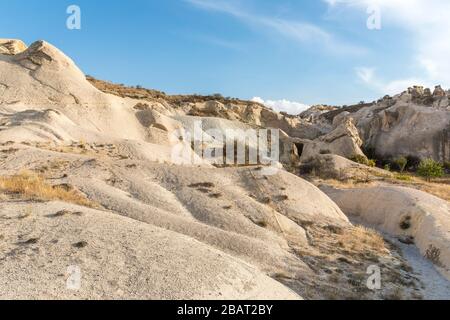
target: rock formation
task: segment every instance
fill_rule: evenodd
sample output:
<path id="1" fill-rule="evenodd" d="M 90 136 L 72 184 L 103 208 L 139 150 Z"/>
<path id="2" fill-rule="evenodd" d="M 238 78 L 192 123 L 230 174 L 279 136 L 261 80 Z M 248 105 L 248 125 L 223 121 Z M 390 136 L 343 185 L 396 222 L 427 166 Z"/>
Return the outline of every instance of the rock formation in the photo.
<path id="1" fill-rule="evenodd" d="M 339 112 L 332 112 L 322 115 L 322 120 L 326 119 L 330 123 L 343 120 L 342 118 L 350 117 L 354 120 L 359 132 L 365 150 L 371 150 L 373 155 L 383 159 L 395 158 L 400 156 L 422 158 L 432 158 L 439 162 L 449 158 L 448 150 L 442 147 L 446 142 L 442 140 L 443 134 L 450 124 L 450 108 L 449 95 L 441 87 L 437 87 L 433 94 L 422 87 L 416 86 L 403 93 L 393 97 L 386 97 L 376 103 L 352 109 L 348 108 Z"/>
<path id="2" fill-rule="evenodd" d="M 450 206 L 448 202 L 420 191 L 401 187 L 378 187 L 374 188 L 355 189 L 347 190 L 324 189 L 329 196 L 350 216 L 361 219 L 365 223 L 376 226 L 386 232 L 401 237 L 405 240 L 416 244 L 424 256 L 429 258 L 450 280 Z"/>
<path id="3" fill-rule="evenodd" d="M 27 46 L 21 40 L 7 39 L 0 39 L 0 54 L 7 55 L 15 55 L 20 53 L 26 50 Z"/>
<path id="4" fill-rule="evenodd" d="M 115 298 L 188 299 L 192 298 L 243 299 L 251 298 L 294 299 L 301 296 L 268 276 L 281 273 L 307 279 L 313 272 L 299 257 L 292 253 L 291 246 L 309 247 L 304 230 L 297 222 L 312 221 L 349 228 L 351 224 L 338 207 L 318 189 L 300 178 L 283 171 L 274 176 L 266 176 L 257 167 L 217 169 L 200 160 L 190 165 L 173 164 L 173 146 L 167 137 L 169 132 L 199 118 L 183 114 L 167 104 L 113 96 L 103 93 L 92 86 L 70 58 L 48 43 L 39 40 L 23 52 L 14 56 L 0 55 L 0 80 L 2 91 L 0 102 L 0 143 L 3 157 L 0 165 L 1 217 L 2 241 L 1 245 L 0 298 L 31 298 L 37 296 L 44 298 Z M 55 185 L 65 185 L 87 196 L 93 208 L 50 200 L 43 204 L 30 205 L 27 200 L 2 193 L 8 188 L 8 178 L 20 175 L 23 169 L 39 172 Z M 76 292 L 68 291 L 58 275 L 74 264 L 81 269 L 84 281 L 91 284 Z M 233 121 L 215 118 L 202 118 L 205 126 L 229 128 Z M 22 256 L 7 255 L 18 247 L 36 260 L 32 263 L 20 262 Z M 13 218 L 28 207 L 32 212 L 33 220 Z M 38 255 L 32 254 L 35 248 L 43 248 Z M 194 158 L 190 144 L 184 144 Z M 211 104 L 206 104 L 206 110 L 212 113 Z M 236 126 L 249 126 L 240 122 L 234 122 Z"/>
<path id="5" fill-rule="evenodd" d="M 427 128 L 424 114 L 430 116 L 438 128 L 448 112 L 446 108 L 406 104 L 401 96 L 373 106 L 359 106 L 357 111 L 351 108 L 345 114 L 336 110 L 314 116 L 314 120 L 278 113 L 260 104 L 217 96 L 168 96 L 159 91 L 113 85 L 89 78 L 61 51 L 44 41 L 39 41 L 26 48 L 9 41 L 1 41 L 0 70 L 0 298 L 97 299 L 289 299 L 357 298 L 380 299 L 398 289 L 398 284 L 389 278 L 380 291 L 354 292 L 354 274 L 365 273 L 360 266 L 372 263 L 374 258 L 394 273 L 392 278 L 406 282 L 410 274 L 395 271 L 395 266 L 406 264 L 396 250 L 375 233 L 353 225 L 338 205 L 316 186 L 276 165 L 234 164 L 221 167 L 203 159 L 205 138 L 211 137 L 210 128 L 218 131 L 280 128 L 281 160 L 285 166 L 296 165 L 302 158 L 321 157 L 323 152 L 345 166 L 352 162 L 339 157 L 363 156 L 360 146 L 365 143 L 386 151 L 415 152 L 427 154 L 427 145 L 398 147 L 398 140 L 411 138 L 402 135 L 401 127 L 414 137 L 411 126 L 418 127 L 417 137 L 428 143 L 428 137 L 436 128 Z M 79 290 L 68 290 L 64 273 L 79 270 L 83 275 Z M 172 134 L 180 130 L 191 131 L 200 122 L 200 141 L 184 139 Z M 447 264 L 448 248 L 437 242 L 432 243 L 441 251 L 443 262 Z M 437 212 L 430 222 L 443 220 L 446 212 Z M 173 161 L 179 151 L 189 163 Z M 249 138 L 248 150 L 256 148 L 259 142 Z M 383 133 L 392 135 L 393 141 L 386 143 Z M 334 122 L 328 120 L 329 113 L 337 113 Z M 237 145 L 246 143 L 243 138 L 235 140 Z"/>
<path id="6" fill-rule="evenodd" d="M 334 130 L 327 134 L 322 136 L 315 140 L 307 143 L 305 143 L 305 147 L 301 156 L 301 160 L 307 162 L 312 158 L 320 154 L 333 154 L 342 156 L 348 158 L 352 158 L 356 156 L 360 156 L 365 157 L 365 156 L 360 147 L 362 146 L 363 142 L 359 136 L 358 131 L 351 118 L 347 118 L 339 124 L 337 126 Z"/>

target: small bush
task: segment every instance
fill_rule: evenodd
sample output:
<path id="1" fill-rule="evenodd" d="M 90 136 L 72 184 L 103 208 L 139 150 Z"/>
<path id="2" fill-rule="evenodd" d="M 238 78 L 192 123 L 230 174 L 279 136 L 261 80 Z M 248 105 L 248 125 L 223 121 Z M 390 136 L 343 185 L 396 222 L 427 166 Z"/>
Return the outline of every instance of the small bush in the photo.
<path id="1" fill-rule="evenodd" d="M 369 161 L 367 157 L 362 155 L 354 155 L 354 156 L 350 158 L 350 160 L 360 164 L 367 165 Z"/>
<path id="2" fill-rule="evenodd" d="M 391 171 L 391 165 L 390 164 L 386 164 L 384 167 L 384 170 L 389 171 Z"/>
<path id="3" fill-rule="evenodd" d="M 395 174 L 395 179 L 402 181 L 411 181 L 413 180 L 411 176 L 403 174 L 397 174 L 396 176 Z"/>
<path id="4" fill-rule="evenodd" d="M 371 167 L 376 167 L 376 160 L 370 159 L 369 159 L 367 163 L 368 166 Z"/>
<path id="5" fill-rule="evenodd" d="M 363 155 L 356 155 L 352 157 L 351 156 L 350 160 L 360 164 L 365 165 L 371 167 L 376 167 L 376 160 L 370 159 Z"/>
<path id="6" fill-rule="evenodd" d="M 408 162 L 407 158 L 404 157 L 400 157 L 394 160 L 394 161 L 398 167 L 400 171 L 400 172 L 404 172 L 408 163 Z"/>
<path id="7" fill-rule="evenodd" d="M 428 259 L 433 263 L 438 266 L 442 266 L 441 260 L 440 259 L 441 253 L 440 249 L 437 248 L 432 245 L 430 245 L 426 252 L 425 257 Z"/>
<path id="8" fill-rule="evenodd" d="M 418 169 L 418 174 L 428 180 L 435 178 L 442 177 L 444 174 L 444 169 L 442 165 L 432 159 L 425 159 L 420 162 Z"/>

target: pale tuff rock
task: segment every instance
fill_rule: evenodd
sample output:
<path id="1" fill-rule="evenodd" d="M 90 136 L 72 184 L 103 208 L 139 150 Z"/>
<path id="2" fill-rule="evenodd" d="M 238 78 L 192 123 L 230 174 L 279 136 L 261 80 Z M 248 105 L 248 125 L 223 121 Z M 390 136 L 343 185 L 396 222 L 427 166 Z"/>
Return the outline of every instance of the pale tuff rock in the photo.
<path id="1" fill-rule="evenodd" d="M 10 177 L 25 169 L 42 173 L 50 184 L 70 186 L 87 196 L 97 209 L 81 207 L 61 201 L 37 202 L 19 198 L 10 199 L 7 193 L 0 207 L 0 226 L 5 253 L 17 250 L 17 240 L 27 236 L 20 244 L 25 254 L 0 256 L 0 298 L 133 299 L 298 299 L 312 288 L 320 290 L 311 297 L 323 298 L 321 290 L 329 275 L 315 258 L 323 255 L 308 229 L 311 225 L 329 238 L 321 239 L 328 248 L 339 230 L 351 230 L 353 226 L 337 204 L 315 186 L 277 166 L 276 174 L 268 174 L 263 166 L 234 166 L 218 169 L 195 154 L 190 141 L 171 140 L 171 133 L 184 129 L 188 131 L 201 122 L 199 143 L 209 129 L 243 131 L 271 127 L 281 129 L 281 158 L 284 164 L 298 164 L 299 158 L 307 155 L 320 157 L 322 153 L 333 153 L 348 157 L 362 154 L 360 147 L 362 140 L 354 124 L 354 118 L 365 140 L 377 143 L 377 134 L 397 128 L 394 99 L 388 98 L 376 107 L 357 106 L 346 113 L 335 110 L 329 112 L 340 114 L 332 125 L 320 108 L 313 112 L 313 123 L 299 117 L 281 114 L 255 103 L 215 97 L 168 96 L 160 92 L 121 87 L 121 94 L 114 94 L 114 85 L 107 83 L 108 94 L 95 88 L 70 58 L 48 43 L 40 40 L 18 55 L 0 55 L 0 175 Z M 73 262 L 74 253 L 85 283 L 78 292 L 69 292 L 60 277 Z M 183 147 L 192 163 L 174 163 L 174 145 Z M 327 155 L 338 170 L 355 164 L 337 155 Z M 371 116 L 388 111 L 386 119 L 369 125 L 371 130 L 364 129 Z M 348 267 L 334 255 L 333 265 L 340 270 Z M 355 288 L 346 281 L 338 288 L 351 292 Z M 27 210 L 33 211 L 30 215 L 17 216 Z M 251 140 L 249 148 L 256 148 L 256 141 Z"/>
<path id="2" fill-rule="evenodd" d="M 447 97 L 447 93 L 443 90 L 441 86 L 436 86 L 432 94 L 431 88 L 425 88 L 421 86 L 415 86 L 409 89 L 403 94 L 408 94 L 411 98 L 411 102 L 416 104 L 435 107 L 439 105 L 442 99 Z"/>
<path id="3" fill-rule="evenodd" d="M 417 99 L 422 97 L 425 93 L 425 90 L 423 86 L 415 86 L 411 88 L 408 88 L 408 93 L 411 94 L 413 99 Z M 429 89 L 428 90 L 429 92 Z"/>
<path id="4" fill-rule="evenodd" d="M 438 97 L 444 97 L 446 96 L 446 92 L 444 91 L 440 85 L 438 86 L 436 86 L 434 92 L 433 91 L 433 96 Z"/>
<path id="5" fill-rule="evenodd" d="M 279 113 L 255 103 L 244 104 L 240 103 L 236 103 L 224 104 L 217 101 L 211 100 L 212 101 L 193 103 L 182 106 L 185 113 L 190 116 L 209 117 L 217 117 L 233 121 L 239 121 L 252 126 L 271 128 L 278 128 L 284 131 L 289 135 L 296 138 L 314 139 L 325 133 L 319 126 L 312 124 L 305 120 L 298 117 Z"/>
<path id="6" fill-rule="evenodd" d="M 431 259 L 439 270 L 450 280 L 450 206 L 448 202 L 418 190 L 401 187 L 376 187 L 372 188 L 341 190 L 327 188 L 323 189 L 339 206 L 347 215 L 360 219 L 365 223 L 375 226 L 388 233 L 401 237 L 406 240 L 415 243 L 423 255 Z"/>
<path id="7" fill-rule="evenodd" d="M 0 39 L 0 54 L 7 55 L 15 55 L 20 53 L 26 50 L 27 48 L 26 44 L 20 40 L 10 39 Z"/>
<path id="8" fill-rule="evenodd" d="M 103 210 L 95 210 L 75 207 L 64 202 L 25 203 L 19 201 L 0 207 L 1 215 L 14 215 L 28 206 L 32 208 L 35 224 L 26 220 L 0 219 L 2 234 L 7 238 L 7 250 L 13 250 L 21 231 L 30 229 L 43 252 L 34 265 L 15 259 L 4 259 L 0 274 L 0 298 L 29 298 L 39 296 L 52 299 L 67 297 L 68 293 L 63 282 L 49 285 L 49 275 L 64 273 L 71 250 L 85 252 L 87 257 L 97 255 L 105 259 L 83 259 L 79 261 L 86 282 L 97 285 L 86 285 L 77 293 L 70 292 L 70 298 L 88 299 L 101 298 L 116 298 L 187 299 L 191 298 L 244 299 L 294 299 L 300 297 L 288 288 L 267 276 L 281 273 L 293 278 L 311 278 L 313 273 L 306 263 L 292 252 L 291 245 L 309 247 L 305 230 L 297 222 L 304 221 L 350 227 L 349 221 L 335 203 L 313 185 L 282 170 L 274 176 L 265 176 L 256 168 L 228 168 L 220 170 L 202 161 L 192 150 L 190 142 L 170 141 L 170 133 L 200 120 L 204 128 L 247 129 L 266 122 L 283 123 L 290 129 L 296 129 L 297 120 L 270 115 L 262 106 L 225 105 L 213 102 L 196 105 L 205 117 L 188 116 L 183 110 L 161 101 L 151 102 L 106 94 L 93 87 L 70 58 L 48 43 L 39 40 L 17 56 L 0 56 L 0 144 L 15 141 L 14 146 L 0 165 L 1 176 L 11 176 L 25 169 L 54 173 L 50 182 L 68 184 L 84 193 Z M 182 144 L 196 164 L 173 164 L 173 143 Z M 63 223 L 56 225 L 50 216 L 65 209 L 83 213 L 81 217 L 68 214 Z M 220 115 L 245 122 L 209 117 L 217 108 Z M 72 246 L 84 240 L 83 249 Z M 140 279 L 142 274 L 148 274 L 151 278 Z M 55 246 L 54 239 L 65 247 Z M 58 264 L 53 270 L 50 260 Z M 100 261 L 108 261 L 107 267 Z"/>
<path id="9" fill-rule="evenodd" d="M 355 120 L 365 145 L 366 149 L 372 149 L 377 156 L 386 158 L 402 156 L 412 156 L 422 158 L 432 158 L 438 161 L 442 161 L 443 157 L 448 158 L 448 154 L 444 156 L 443 152 L 447 152 L 449 148 L 442 148 L 442 144 L 446 142 L 441 139 L 443 133 L 448 127 L 450 123 L 450 112 L 442 108 L 431 108 L 426 106 L 409 103 L 400 100 L 392 106 L 388 107 L 379 104 L 372 107 L 363 109 L 358 112 L 351 115 Z"/>
<path id="10" fill-rule="evenodd" d="M 306 144 L 300 160 L 308 162 L 309 160 L 317 155 L 325 153 L 339 155 L 347 158 L 351 158 L 357 156 L 365 156 L 361 149 L 363 142 L 360 137 L 357 129 L 355 126 L 352 118 L 345 118 L 333 131 L 311 142 Z"/>
<path id="11" fill-rule="evenodd" d="M 51 106 L 56 106 L 81 105 L 89 103 L 99 105 L 107 105 L 111 104 L 110 100 L 103 94 L 86 81 L 85 76 L 73 61 L 56 48 L 44 41 L 39 41 L 32 44 L 28 49 L 23 52 L 13 56 L 4 56 L 0 61 L 1 74 L 0 75 L 0 83 L 7 87 L 0 98 L 0 102 L 27 105 L 47 109 Z"/>
<path id="12" fill-rule="evenodd" d="M 334 117 L 332 124 L 334 129 L 341 125 L 351 114 L 350 112 L 346 111 L 345 111 Z"/>
<path id="13" fill-rule="evenodd" d="M 390 177 L 394 175 L 387 171 L 375 167 L 371 167 L 357 163 L 346 158 L 332 154 L 318 154 L 308 162 L 302 164 L 301 169 L 302 172 L 308 173 L 314 170 L 315 175 L 324 179 L 335 179 L 340 181 L 355 180 L 363 180 L 369 177 L 377 178 L 378 177 Z"/>
<path id="14" fill-rule="evenodd" d="M 2 259 L 2 267 L 0 271 L 0 298 L 6 299 L 183 299 L 300 299 L 295 293 L 248 264 L 239 259 L 189 237 L 115 214 L 61 203 L 52 202 L 45 204 L 33 204 L 33 221 L 16 222 L 16 227 L 2 223 L 2 251 L 11 252 L 17 251 L 17 237 L 23 234 L 29 234 L 37 239 L 35 245 L 22 245 L 23 250 L 28 251 L 26 255 L 5 255 Z M 18 212 L 23 212 L 31 204 L 21 203 L 10 204 L 0 207 L 1 216 L 13 220 Z M 24 256 L 32 257 L 34 263 L 20 263 Z M 50 218 L 56 212 L 68 212 L 66 216 Z M 86 246 L 81 249 L 73 248 L 80 240 Z M 77 285 L 73 291 L 65 284 Z M 34 248 L 39 248 L 39 254 L 31 253 Z M 67 279 L 80 282 L 69 283 Z M 72 274 L 73 270 L 77 270 L 78 274 Z"/>
<path id="15" fill-rule="evenodd" d="M 387 96 L 376 103 L 364 105 L 357 105 L 326 113 L 319 117 L 316 123 L 328 121 L 329 131 L 337 126 L 345 119 L 349 117 L 353 118 L 363 143 L 364 149 L 372 151 L 372 155 L 387 159 L 402 156 L 409 156 L 421 158 L 432 158 L 439 162 L 450 158 L 450 139 L 445 137 L 445 132 L 450 129 L 450 103 L 448 93 L 438 85 L 433 93 L 429 90 L 419 86 L 415 86 L 396 96 L 392 97 Z"/>
<path id="16" fill-rule="evenodd" d="M 321 105 L 317 105 L 311 107 L 307 110 L 303 112 L 299 115 L 299 117 L 306 120 L 310 122 L 314 122 L 321 115 L 328 112 L 337 110 L 339 108 L 332 106 Z"/>

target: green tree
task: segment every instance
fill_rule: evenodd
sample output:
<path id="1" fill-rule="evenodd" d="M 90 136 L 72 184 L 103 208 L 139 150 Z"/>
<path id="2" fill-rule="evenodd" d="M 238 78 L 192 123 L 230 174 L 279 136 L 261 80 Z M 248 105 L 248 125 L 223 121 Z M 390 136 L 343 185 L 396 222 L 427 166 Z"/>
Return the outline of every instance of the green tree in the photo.
<path id="1" fill-rule="evenodd" d="M 442 177 L 444 174 L 444 169 L 442 165 L 432 159 L 425 159 L 420 162 L 418 169 L 418 174 L 423 177 L 424 177 L 428 180 L 435 178 Z"/>
<path id="2" fill-rule="evenodd" d="M 396 163 L 401 173 L 403 173 L 408 163 L 408 160 L 404 157 L 403 156 L 398 158 L 393 161 Z"/>

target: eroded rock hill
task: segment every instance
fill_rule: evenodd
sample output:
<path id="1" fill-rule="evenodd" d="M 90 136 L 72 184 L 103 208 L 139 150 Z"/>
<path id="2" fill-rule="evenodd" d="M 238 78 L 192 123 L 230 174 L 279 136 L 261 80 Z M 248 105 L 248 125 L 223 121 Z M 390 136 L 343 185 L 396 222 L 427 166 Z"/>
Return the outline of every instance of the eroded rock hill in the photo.
<path id="1" fill-rule="evenodd" d="M 200 120 L 206 128 L 237 129 L 268 127 L 281 128 L 285 133 L 284 140 L 293 147 L 290 152 L 298 152 L 302 143 L 336 143 L 336 151 L 342 150 L 349 143 L 356 149 L 361 143 L 352 121 L 345 119 L 326 129 L 300 118 L 277 113 L 261 105 L 243 101 L 197 97 L 169 98 L 158 92 L 111 92 L 89 78 L 62 51 L 43 41 L 38 41 L 22 52 L 0 55 L 0 216 L 0 298 L 145 299 L 261 299 L 386 298 L 401 289 L 406 298 L 420 295 L 421 282 L 412 278 L 406 263 L 397 250 L 374 231 L 353 225 L 339 207 L 323 192 L 305 180 L 282 169 L 269 174 L 262 165 L 218 168 L 200 158 L 186 141 L 184 146 L 196 163 L 181 165 L 173 162 L 173 146 L 181 142 L 170 139 L 170 133 Z M 373 292 L 366 287 L 366 268 L 375 262 L 389 269 L 382 291 Z M 65 273 L 79 267 L 82 281 L 79 290 L 68 289 Z"/>

